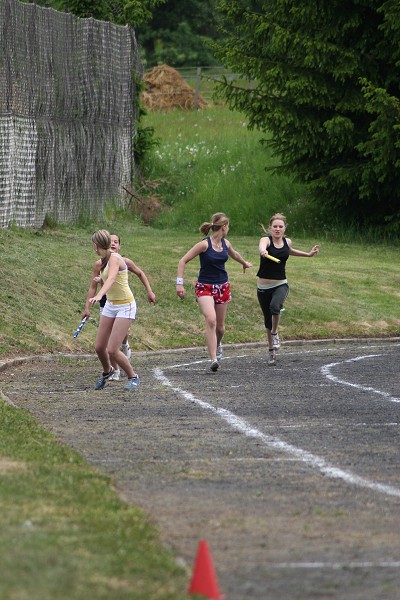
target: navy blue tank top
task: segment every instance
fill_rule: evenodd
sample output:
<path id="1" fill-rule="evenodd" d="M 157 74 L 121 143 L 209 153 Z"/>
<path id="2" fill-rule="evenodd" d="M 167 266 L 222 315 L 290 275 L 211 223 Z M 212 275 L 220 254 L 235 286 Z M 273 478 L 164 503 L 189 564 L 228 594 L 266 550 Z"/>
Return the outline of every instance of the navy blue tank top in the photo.
<path id="1" fill-rule="evenodd" d="M 222 251 L 216 251 L 213 249 L 210 237 L 207 237 L 208 247 L 206 251 L 200 254 L 200 271 L 198 277 L 199 283 L 212 284 L 222 284 L 228 282 L 228 275 L 225 268 L 225 264 L 229 257 L 228 253 L 228 249 L 224 239 L 222 239 Z"/>

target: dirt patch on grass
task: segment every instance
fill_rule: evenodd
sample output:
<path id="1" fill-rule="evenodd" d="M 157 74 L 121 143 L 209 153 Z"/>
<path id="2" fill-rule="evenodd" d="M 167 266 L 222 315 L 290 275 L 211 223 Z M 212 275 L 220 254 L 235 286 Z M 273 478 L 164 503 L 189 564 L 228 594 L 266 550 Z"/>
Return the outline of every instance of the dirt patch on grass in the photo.
<path id="1" fill-rule="evenodd" d="M 21 462 L 10 460 L 6 458 L 1 458 L 0 456 L 0 474 L 4 474 L 16 471 L 26 470 L 27 468 L 26 464 Z"/>

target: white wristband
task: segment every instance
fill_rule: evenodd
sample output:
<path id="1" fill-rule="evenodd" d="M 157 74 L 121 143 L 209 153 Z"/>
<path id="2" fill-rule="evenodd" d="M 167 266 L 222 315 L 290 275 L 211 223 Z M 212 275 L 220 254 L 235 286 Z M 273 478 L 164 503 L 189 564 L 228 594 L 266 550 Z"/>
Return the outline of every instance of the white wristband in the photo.
<path id="1" fill-rule="evenodd" d="M 176 284 L 179 285 L 183 285 L 184 281 L 183 278 L 179 277 L 177 277 L 176 280 Z"/>

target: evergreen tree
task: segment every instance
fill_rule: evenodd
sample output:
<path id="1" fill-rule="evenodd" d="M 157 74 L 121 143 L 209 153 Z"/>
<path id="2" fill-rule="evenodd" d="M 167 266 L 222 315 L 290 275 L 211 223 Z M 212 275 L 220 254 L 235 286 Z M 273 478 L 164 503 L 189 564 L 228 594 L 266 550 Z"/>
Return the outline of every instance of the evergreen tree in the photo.
<path id="1" fill-rule="evenodd" d="M 91 17 L 99 20 L 108 21 L 121 25 L 129 24 L 133 27 L 138 27 L 152 18 L 152 11 L 159 5 L 167 0 L 36 0 L 36 4 L 44 6 L 50 6 L 55 9 L 64 12 L 69 12 L 81 18 L 87 18 Z"/>
<path id="2" fill-rule="evenodd" d="M 250 0 L 220 0 L 219 5 L 225 29 L 223 39 L 214 45 L 216 55 L 227 68 L 255 81 L 254 89 L 227 81 L 223 82 L 223 92 L 230 106 L 248 115 L 250 127 L 272 134 L 272 146 L 282 162 L 282 169 L 296 174 L 299 180 L 309 183 L 320 206 L 335 215 L 361 222 L 388 222 L 395 228 L 400 228 L 400 11 L 399 0 Z"/>
<path id="3" fill-rule="evenodd" d="M 139 41 L 144 51 L 145 61 L 149 66 L 165 63 L 175 67 L 200 66 L 216 64 L 210 45 L 211 41 L 218 37 L 216 7 L 217 0 L 166 0 L 162 5 L 155 7 L 152 13 L 152 19 L 137 31 Z"/>

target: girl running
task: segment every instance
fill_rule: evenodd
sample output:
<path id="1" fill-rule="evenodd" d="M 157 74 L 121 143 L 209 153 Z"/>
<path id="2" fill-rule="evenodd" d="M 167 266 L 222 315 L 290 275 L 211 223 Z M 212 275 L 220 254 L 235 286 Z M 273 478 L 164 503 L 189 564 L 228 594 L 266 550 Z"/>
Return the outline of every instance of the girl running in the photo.
<path id="1" fill-rule="evenodd" d="M 318 253 L 320 247 L 316 244 L 309 252 L 293 249 L 291 239 L 285 237 L 286 217 L 279 213 L 272 216 L 269 222 L 269 232 L 262 228 L 267 235 L 261 238 L 259 243 L 260 265 L 257 275 L 258 279 L 257 288 L 257 297 L 264 316 L 264 323 L 267 330 L 269 349 L 269 364 L 275 364 L 276 358 L 276 352 L 280 347 L 280 342 L 278 331 L 281 311 L 284 303 L 289 293 L 289 287 L 286 277 L 285 266 L 289 256 L 311 257 Z M 269 255 L 280 260 L 279 264 L 267 258 Z"/>
<path id="2" fill-rule="evenodd" d="M 136 315 L 136 303 L 128 282 L 128 268 L 126 262 L 117 252 L 113 252 L 111 248 L 111 236 L 107 230 L 99 230 L 92 237 L 93 248 L 100 258 L 100 274 L 103 284 L 100 290 L 95 296 L 87 298 L 87 307 L 92 306 L 101 300 L 103 296 L 107 294 L 107 299 L 101 315 L 96 340 L 96 352 L 103 367 L 103 372 L 100 378 L 96 381 L 95 389 L 102 389 L 114 373 L 114 368 L 111 361 L 127 374 L 128 378 L 125 388 L 131 391 L 135 390 L 140 383 L 138 375 L 134 371 L 128 359 L 120 349 L 122 342 L 127 335 L 132 322 Z M 141 278 L 142 282 L 146 281 L 149 290 L 151 291 L 147 278 L 141 270 L 135 266 L 137 275 Z M 94 281 L 93 285 L 98 286 Z"/>
<path id="3" fill-rule="evenodd" d="M 244 271 L 253 265 L 249 262 L 245 261 L 226 238 L 229 230 L 229 218 L 223 213 L 216 213 L 211 218 L 211 222 L 203 223 L 199 229 L 202 234 L 207 237 L 193 246 L 179 261 L 176 282 L 176 291 L 179 298 L 183 299 L 185 295 L 184 282 L 183 277 L 186 264 L 197 256 L 200 256 L 200 271 L 195 286 L 195 292 L 198 305 L 205 319 L 205 332 L 206 342 L 211 362 L 211 371 L 216 372 L 219 368 L 222 357 L 222 346 L 221 342 L 225 331 L 225 322 L 227 306 L 231 299 L 230 285 L 225 267 L 226 262 L 229 256 L 241 264 Z"/>

